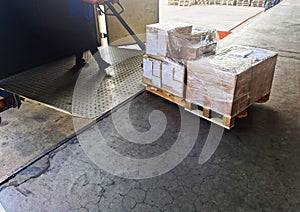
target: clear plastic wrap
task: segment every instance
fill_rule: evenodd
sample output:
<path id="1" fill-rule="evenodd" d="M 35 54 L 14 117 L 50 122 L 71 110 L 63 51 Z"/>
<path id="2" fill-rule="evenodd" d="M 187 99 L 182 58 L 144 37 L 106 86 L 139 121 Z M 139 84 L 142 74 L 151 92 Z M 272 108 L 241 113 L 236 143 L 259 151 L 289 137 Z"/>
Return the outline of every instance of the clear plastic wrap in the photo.
<path id="1" fill-rule="evenodd" d="M 168 55 L 168 50 L 169 36 L 168 38 L 169 33 L 174 34 L 190 34 L 192 31 L 192 26 L 191 24 L 179 23 L 157 23 L 155 24 L 147 25 L 146 28 L 146 54 L 149 55 L 165 57 Z"/>
<path id="2" fill-rule="evenodd" d="M 257 48 L 235 45 L 220 51 L 215 55 L 204 58 L 194 61 L 188 61 L 187 66 L 187 82 L 186 101 L 208 108 L 225 116 L 233 117 L 244 110 L 250 105 L 270 92 L 278 53 Z"/>
<path id="3" fill-rule="evenodd" d="M 211 54 L 215 53 L 218 40 L 218 36 L 216 30 L 208 27 L 200 26 L 193 26 L 188 24 L 180 23 L 162 23 L 157 24 L 147 25 L 147 33 L 146 54 L 155 56 L 168 57 L 172 58 L 180 62 L 183 62 L 187 60 L 193 60 L 201 58 L 205 54 Z"/>
<path id="4" fill-rule="evenodd" d="M 201 58 L 205 54 L 214 54 L 216 50 L 217 43 L 219 39 L 217 33 L 215 29 L 203 26 L 193 26 L 191 33 L 185 33 L 187 34 L 170 32 L 169 35 L 169 55 L 167 56 L 180 60 L 195 60 Z"/>

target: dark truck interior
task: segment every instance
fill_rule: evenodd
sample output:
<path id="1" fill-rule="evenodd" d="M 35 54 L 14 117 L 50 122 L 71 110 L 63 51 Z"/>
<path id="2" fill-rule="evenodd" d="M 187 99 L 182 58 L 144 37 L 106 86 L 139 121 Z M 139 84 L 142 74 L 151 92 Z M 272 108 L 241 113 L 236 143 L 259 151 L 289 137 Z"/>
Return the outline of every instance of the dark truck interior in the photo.
<path id="1" fill-rule="evenodd" d="M 13 1 L 2 1 L 0 9 L 0 25 L 2 29 L 0 35 L 0 39 L 1 51 L 0 55 L 1 59 L 1 64 L 0 79 L 22 72 L 29 69 L 52 61 L 64 57 L 74 54 L 78 48 L 76 43 L 72 42 L 72 32 L 76 24 L 72 20 L 68 13 L 68 0 L 15 0 Z M 96 34 L 96 29 L 95 18 L 93 23 L 91 23 L 95 29 Z M 96 42 L 92 40 L 88 40 L 88 42 Z M 82 31 L 84 37 L 84 31 Z"/>

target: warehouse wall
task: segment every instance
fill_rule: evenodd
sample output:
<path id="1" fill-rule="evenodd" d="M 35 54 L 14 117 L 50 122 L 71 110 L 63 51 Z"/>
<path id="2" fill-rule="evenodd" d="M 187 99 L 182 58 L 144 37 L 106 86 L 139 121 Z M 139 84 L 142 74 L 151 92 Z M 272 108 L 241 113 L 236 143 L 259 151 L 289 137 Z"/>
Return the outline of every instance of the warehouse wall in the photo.
<path id="1" fill-rule="evenodd" d="M 133 30 L 136 34 L 140 34 L 140 38 L 145 42 L 145 36 L 146 24 L 157 23 L 159 19 L 159 0 L 120 0 L 121 4 L 125 7 L 125 12 L 121 14 L 123 18 Z M 134 43 L 134 39 L 130 38 L 128 33 L 115 17 L 111 16 L 107 16 L 107 26 L 109 38 L 110 45 L 117 45 Z"/>

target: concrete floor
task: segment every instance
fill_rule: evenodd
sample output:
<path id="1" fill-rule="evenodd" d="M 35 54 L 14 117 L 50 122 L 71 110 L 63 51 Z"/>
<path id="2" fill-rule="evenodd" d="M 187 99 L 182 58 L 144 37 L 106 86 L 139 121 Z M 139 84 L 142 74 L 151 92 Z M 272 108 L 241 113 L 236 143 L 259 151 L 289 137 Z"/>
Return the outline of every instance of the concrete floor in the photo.
<path id="1" fill-rule="evenodd" d="M 210 131 L 211 123 L 201 120 L 196 144 L 188 156 L 176 168 L 165 174 L 153 178 L 138 180 L 122 178 L 112 175 L 100 168 L 88 157 L 82 147 L 82 143 L 76 138 L 58 150 L 46 156 L 37 163 L 22 172 L 9 182 L 0 187 L 0 201 L 7 211 L 143 211 L 300 211 L 300 147 L 299 98 L 300 90 L 299 69 L 300 65 L 299 16 L 300 3 L 295 0 L 287 0 L 272 9 L 260 15 L 252 22 L 222 41 L 220 45 L 225 46 L 234 43 L 246 44 L 278 51 L 279 55 L 270 101 L 265 104 L 256 104 L 248 110 L 249 115 L 246 119 L 238 120 L 234 129 L 230 131 L 224 131 L 221 142 L 213 156 L 208 162 L 202 165 L 198 163 L 200 153 Z M 91 133 L 97 130 L 101 131 L 110 147 L 125 155 L 140 158 L 148 158 L 160 154 L 170 148 L 175 141 L 180 131 L 181 114 L 176 106 L 149 93 L 145 93 L 131 101 L 129 111 L 130 123 L 124 125 L 127 131 L 132 126 L 140 132 L 144 132 L 150 129 L 148 118 L 150 112 L 155 109 L 163 112 L 166 116 L 167 126 L 163 134 L 156 142 L 146 145 L 131 144 L 116 130 L 116 123 L 123 121 L 125 114 L 118 116 L 109 116 L 91 129 L 86 132 Z M 196 117 L 187 115 L 191 123 L 195 121 Z"/>
<path id="2" fill-rule="evenodd" d="M 1 136 L 0 141 L 0 156 L 1 160 L 0 169 L 0 179 L 3 178 L 14 170 L 25 164 L 33 158 L 40 154 L 45 150 L 56 144 L 59 141 L 63 139 L 73 132 L 73 125 L 72 118 L 68 115 L 59 112 L 38 104 L 30 102 L 25 102 L 22 107 L 18 110 L 11 109 L 2 114 L 3 121 L 0 126 L 0 132 Z M 51 133 L 53 129 L 56 129 L 56 133 Z"/>
<path id="3" fill-rule="evenodd" d="M 3 161 L 0 165 L 0 182 L 20 167 L 26 164 L 57 143 L 68 136 L 74 133 L 74 129 L 72 117 L 68 115 L 38 104 L 30 102 L 24 102 L 20 110 L 8 110 L 1 114 L 3 122 L 0 126 L 0 161 Z M 212 26 L 219 26 L 218 30 L 229 30 L 246 19 L 262 10 L 262 8 L 253 8 L 245 7 L 243 8 L 227 6 L 218 7 L 216 6 L 194 6 L 190 7 L 168 6 L 166 0 L 160 2 L 161 7 L 160 12 L 161 21 L 174 20 L 178 19 L 178 14 L 187 21 L 193 24 L 204 24 Z M 82 120 L 83 125 L 91 120 Z M 220 20 L 221 16 L 225 17 Z"/>
<path id="4" fill-rule="evenodd" d="M 230 6 L 225 6 L 211 5 L 201 6 L 197 5 L 188 7 L 176 6 L 168 5 L 163 1 L 160 8 L 160 22 L 166 22 L 171 21 L 188 23 L 198 25 L 203 25 L 213 27 L 220 31 L 229 31 L 237 25 L 260 12 L 264 9 L 260 7 L 252 7 Z"/>

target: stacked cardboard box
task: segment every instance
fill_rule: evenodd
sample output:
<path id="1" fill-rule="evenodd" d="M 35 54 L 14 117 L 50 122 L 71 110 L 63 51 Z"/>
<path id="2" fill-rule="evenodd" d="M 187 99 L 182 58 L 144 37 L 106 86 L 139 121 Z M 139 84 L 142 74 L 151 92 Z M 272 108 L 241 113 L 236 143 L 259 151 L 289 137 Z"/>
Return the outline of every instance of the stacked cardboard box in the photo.
<path id="1" fill-rule="evenodd" d="M 243 111 L 252 104 L 261 98 L 270 93 L 278 53 L 262 49 L 235 45 L 220 51 L 215 55 L 195 61 L 188 61 L 188 70 L 186 97 L 187 101 L 210 109 L 223 115 L 229 117 L 233 117 Z"/>
<path id="2" fill-rule="evenodd" d="M 181 98 L 188 109 L 192 108 L 190 103 L 202 107 L 206 114 L 200 117 L 210 118 L 211 111 L 221 114 L 223 117 L 223 122 L 222 126 L 231 127 L 233 118 L 261 98 L 270 94 L 271 90 L 275 67 L 277 59 L 277 53 L 272 51 L 251 47 L 236 45 L 220 50 L 216 54 L 216 47 L 218 39 L 216 31 L 206 27 L 194 26 L 187 24 L 155 24 L 147 26 L 147 39 L 146 52 L 143 63 L 144 67 L 143 82 L 148 85 L 158 88 L 163 92 L 167 92 Z"/>
<path id="3" fill-rule="evenodd" d="M 158 59 L 152 58 L 148 56 L 144 56 L 143 63 L 144 71 L 143 78 L 143 82 L 148 85 L 152 85 L 160 89 L 168 92 L 179 97 L 184 97 L 184 90 L 186 70 L 185 66 L 182 65 L 168 59 L 169 58 L 162 59 Z"/>
<path id="4" fill-rule="evenodd" d="M 201 26 L 193 26 L 189 24 L 179 23 L 173 23 L 163 24 L 159 23 L 157 24 L 148 25 L 146 31 L 146 38 L 147 42 L 146 47 L 146 54 L 143 61 L 144 72 L 143 77 L 143 82 L 148 85 L 152 85 L 158 88 L 177 96 L 184 98 L 185 94 L 186 65 L 187 61 L 201 58 L 203 55 L 214 54 L 216 50 L 217 41 L 218 39 L 217 32 L 213 29 Z"/>

